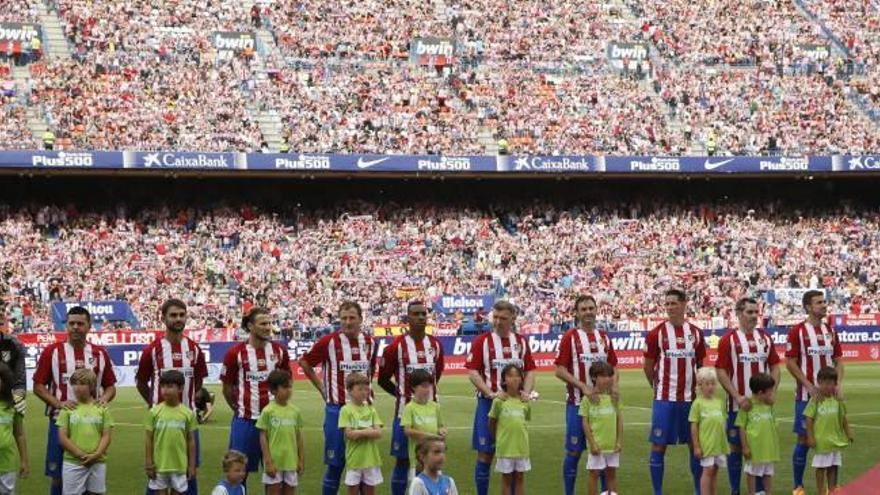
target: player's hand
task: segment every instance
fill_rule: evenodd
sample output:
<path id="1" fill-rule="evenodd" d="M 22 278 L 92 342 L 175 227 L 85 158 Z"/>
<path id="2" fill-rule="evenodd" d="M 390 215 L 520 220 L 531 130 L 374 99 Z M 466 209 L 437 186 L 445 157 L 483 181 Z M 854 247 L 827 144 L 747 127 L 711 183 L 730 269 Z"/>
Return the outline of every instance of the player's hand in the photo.
<path id="1" fill-rule="evenodd" d="M 844 396 L 843 389 L 840 385 L 837 385 L 834 392 L 835 398 L 841 401 L 845 400 L 844 399 Z"/>
<path id="2" fill-rule="evenodd" d="M 590 401 L 590 402 L 594 404 L 598 404 L 600 400 L 600 395 L 598 389 L 594 387 L 593 387 L 588 390 L 587 394 L 586 394 Z"/>
<path id="3" fill-rule="evenodd" d="M 694 456 L 699 459 L 701 459 L 703 458 L 703 454 L 702 449 L 698 447 L 699 448 L 694 448 Z"/>
<path id="4" fill-rule="evenodd" d="M 77 407 L 77 403 L 74 401 L 67 401 L 63 402 L 59 402 L 59 407 L 55 409 L 60 409 L 73 410 Z"/>
<path id="5" fill-rule="evenodd" d="M 816 443 L 815 438 L 811 437 L 808 437 L 807 442 L 808 447 L 813 448 L 817 447 L 816 446 Z"/>
<path id="6" fill-rule="evenodd" d="M 818 395 L 818 390 L 813 384 L 809 384 L 805 387 L 810 397 L 817 397 Z"/>
<path id="7" fill-rule="evenodd" d="M 742 411 L 747 412 L 752 409 L 752 403 L 750 399 L 744 396 L 739 396 L 736 400 L 737 404 Z"/>
<path id="8" fill-rule="evenodd" d="M 439 436 L 441 439 L 445 439 L 448 433 L 448 428 L 446 427 L 441 427 L 438 431 Z"/>
<path id="9" fill-rule="evenodd" d="M 745 459 L 750 460 L 751 458 L 751 452 L 750 448 L 746 447 L 743 447 L 742 450 L 742 455 Z"/>
<path id="10" fill-rule="evenodd" d="M 145 466 L 145 470 L 146 476 L 150 479 L 155 479 L 156 477 L 156 469 L 154 464 L 148 464 L 146 465 Z"/>
<path id="11" fill-rule="evenodd" d="M 19 473 L 19 477 L 22 478 L 26 478 L 29 476 L 30 472 L 29 468 L 29 464 L 25 461 L 20 464 Z"/>
<path id="12" fill-rule="evenodd" d="M 519 396 L 520 394 L 520 400 L 524 402 L 528 402 L 532 400 L 532 393 L 526 392 L 525 390 L 521 390 Z"/>
<path id="13" fill-rule="evenodd" d="M 618 442 L 615 447 L 614 453 L 618 453 L 622 452 L 622 446 L 621 442 Z"/>
<path id="14" fill-rule="evenodd" d="M 298 476 L 302 476 L 304 474 L 305 470 L 305 463 L 304 459 L 299 459 L 298 464 L 297 470 Z"/>
<path id="15" fill-rule="evenodd" d="M 83 457 L 82 461 L 84 466 L 90 466 L 97 462 L 100 457 L 100 456 L 95 453 L 91 453 L 93 454 L 88 454 Z"/>
<path id="16" fill-rule="evenodd" d="M 99 397 L 95 402 L 98 406 L 103 407 L 107 407 L 109 403 L 104 397 Z"/>
<path id="17" fill-rule="evenodd" d="M 267 475 L 271 477 L 275 477 L 277 474 L 277 469 L 273 461 L 272 463 L 271 461 L 266 463 L 265 467 L 265 471 Z"/>
<path id="18" fill-rule="evenodd" d="M 188 469 L 187 474 L 188 479 L 195 479 L 197 476 L 197 469 L 195 465 L 191 465 Z"/>
<path id="19" fill-rule="evenodd" d="M 590 454 L 596 456 L 601 455 L 601 451 L 598 447 L 597 445 L 591 445 L 590 448 Z"/>
<path id="20" fill-rule="evenodd" d="M 612 401 L 615 405 L 616 404 L 618 403 L 620 399 L 620 395 L 619 390 L 617 387 L 613 387 L 611 391 L 611 395 Z"/>
<path id="21" fill-rule="evenodd" d="M 509 397 L 507 393 L 503 391 L 502 391 L 500 392 L 495 393 L 493 398 L 496 398 L 502 401 L 506 401 Z"/>

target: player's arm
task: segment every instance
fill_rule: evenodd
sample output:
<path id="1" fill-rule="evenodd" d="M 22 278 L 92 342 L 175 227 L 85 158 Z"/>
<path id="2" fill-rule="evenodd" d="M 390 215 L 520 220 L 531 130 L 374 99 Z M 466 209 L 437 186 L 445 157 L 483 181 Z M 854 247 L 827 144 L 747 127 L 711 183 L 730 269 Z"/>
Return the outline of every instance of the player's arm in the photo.
<path id="1" fill-rule="evenodd" d="M 469 370 L 468 376 L 470 381 L 481 394 L 486 398 L 495 398 L 493 393 L 484 380 L 479 371 L 475 370 Z"/>
<path id="2" fill-rule="evenodd" d="M 314 344 L 310 350 L 297 361 L 303 372 L 312 384 L 314 388 L 318 391 L 325 403 L 327 399 L 325 393 L 323 383 L 313 368 L 319 363 L 325 362 L 327 355 L 327 344 L 329 337 L 324 337 Z"/>
<path id="3" fill-rule="evenodd" d="M 658 331 L 651 331 L 646 338 L 646 348 L 644 355 L 643 372 L 649 384 L 649 386 L 653 388 L 655 386 L 656 362 L 659 357 L 660 352 L 659 348 Z"/>
<path id="4" fill-rule="evenodd" d="M 718 381 L 730 397 L 738 404 L 741 409 L 745 410 L 750 402 L 748 398 L 740 394 L 734 387 L 728 371 L 724 368 L 716 367 L 716 372 Z"/>
<path id="5" fill-rule="evenodd" d="M 64 417 L 59 416 L 59 418 L 62 423 L 58 428 L 58 436 L 59 442 L 64 450 L 68 452 L 78 459 L 83 460 L 88 456 L 88 453 L 84 451 L 73 443 L 69 436 L 69 426 Z"/>
<path id="6" fill-rule="evenodd" d="M 111 385 L 103 389 L 103 392 L 96 402 L 101 405 L 105 406 L 111 402 L 115 398 L 116 394 L 116 389 L 115 385 Z"/>
<path id="7" fill-rule="evenodd" d="M 97 398 L 96 403 L 101 406 L 106 406 L 116 397 L 116 389 L 115 385 L 117 381 L 111 358 L 105 349 L 101 350 L 105 364 L 99 381 L 103 390 L 101 396 Z"/>
<path id="8" fill-rule="evenodd" d="M 152 406 L 152 401 L 150 383 L 152 375 L 154 371 L 152 360 L 152 354 L 149 350 L 151 346 L 148 346 L 143 349 L 138 365 L 137 372 L 135 378 L 137 390 L 148 406 Z"/>
<path id="9" fill-rule="evenodd" d="M 778 390 L 780 384 L 781 378 L 781 369 L 778 363 L 770 367 L 770 374 L 774 381 L 774 392 Z"/>
<path id="10" fill-rule="evenodd" d="M 699 428 L 698 423 L 694 422 L 690 422 L 690 427 L 693 449 L 694 455 L 698 458 L 702 458 L 702 452 L 699 435 Z"/>
<path id="11" fill-rule="evenodd" d="M 215 410 L 213 401 L 207 400 L 205 406 L 205 411 L 202 417 L 202 423 L 207 422 L 213 414 Z"/>
<path id="12" fill-rule="evenodd" d="M 396 355 L 396 339 L 392 344 L 386 347 L 383 354 L 377 380 L 380 387 L 390 395 L 397 398 L 398 393 L 397 388 L 392 380 L 394 372 L 398 365 Z"/>
<path id="13" fill-rule="evenodd" d="M 237 399 L 238 387 L 242 385 L 238 382 L 238 371 L 239 367 L 236 352 L 236 346 L 228 351 L 224 357 L 223 366 L 220 377 L 222 384 L 222 393 L 225 400 L 232 411 L 236 413 L 238 408 Z"/>
<path id="14" fill-rule="evenodd" d="M 565 366 L 557 365 L 555 369 L 555 376 L 566 384 L 581 390 L 584 395 L 592 395 L 593 388 L 587 384 L 576 379 L 568 370 Z"/>
<path id="15" fill-rule="evenodd" d="M 23 422 L 23 417 L 20 415 L 16 415 L 13 424 L 13 434 L 15 439 L 19 454 L 20 461 L 19 472 L 20 477 L 24 478 L 29 475 L 29 460 L 26 436 L 26 431 Z"/>
<path id="16" fill-rule="evenodd" d="M 806 389 L 811 397 L 815 396 L 815 388 L 808 380 L 800 368 L 796 357 L 786 357 L 786 367 L 797 383 L 798 383 Z"/>
<path id="17" fill-rule="evenodd" d="M 835 354 L 833 358 L 833 363 L 838 375 L 838 381 L 835 390 L 835 396 L 842 401 L 844 397 L 843 389 L 844 371 L 844 364 L 840 350 L 839 344 L 835 336 Z"/>

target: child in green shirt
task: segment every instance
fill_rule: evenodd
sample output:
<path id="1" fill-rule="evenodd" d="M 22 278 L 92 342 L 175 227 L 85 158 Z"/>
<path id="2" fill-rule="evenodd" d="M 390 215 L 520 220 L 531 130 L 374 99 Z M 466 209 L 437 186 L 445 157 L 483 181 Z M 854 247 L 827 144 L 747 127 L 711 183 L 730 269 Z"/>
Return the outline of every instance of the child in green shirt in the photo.
<path id="1" fill-rule="evenodd" d="M 346 468 L 345 481 L 349 495 L 374 495 L 376 486 L 383 482 L 381 470 L 382 462 L 377 441 L 382 437 L 381 428 L 383 424 L 374 406 L 368 403 L 370 392 L 370 380 L 363 374 L 355 372 L 346 377 L 346 388 L 350 402 L 340 409 L 338 428 L 344 431 L 346 445 Z"/>
<path id="2" fill-rule="evenodd" d="M 854 440 L 846 415 L 846 405 L 834 396 L 838 380 L 837 370 L 831 367 L 823 367 L 817 375 L 817 395 L 811 398 L 803 413 L 806 419 L 807 441 L 809 447 L 815 449 L 812 465 L 816 470 L 817 495 L 833 493 L 837 486 L 839 468 L 842 464 L 842 449 Z"/>
<path id="3" fill-rule="evenodd" d="M 181 392 L 185 383 L 185 377 L 179 370 L 169 370 L 162 373 L 159 380 L 160 391 L 163 401 L 151 408 L 145 416 L 144 423 L 146 432 L 145 445 L 145 469 L 149 482 L 148 487 L 157 495 L 182 495 L 188 491 L 188 480 L 196 477 L 195 452 L 195 432 L 198 428 L 195 413 L 180 402 Z"/>
<path id="4" fill-rule="evenodd" d="M 107 408 L 96 404 L 93 395 L 97 380 L 95 373 L 90 368 L 77 369 L 71 376 L 68 383 L 72 386 L 77 405 L 74 409 L 62 409 L 57 418 L 59 442 L 64 450 L 62 478 L 63 482 L 63 493 L 89 493 L 102 494 L 106 492 L 106 476 L 105 453 L 110 444 L 113 421 Z"/>
<path id="5" fill-rule="evenodd" d="M 263 456 L 264 470 L 263 481 L 267 495 L 295 495 L 298 479 L 304 469 L 304 454 L 302 430 L 303 420 L 299 408 L 289 402 L 292 392 L 292 379 L 289 371 L 276 369 L 271 372 L 267 379 L 269 389 L 275 399 L 263 409 L 256 423 L 256 427 L 260 432 L 260 443 Z"/>
<path id="6" fill-rule="evenodd" d="M 409 374 L 409 379 L 413 392 L 412 400 L 402 409 L 400 423 L 408 440 L 409 459 L 416 459 L 416 446 L 425 439 L 445 439 L 447 431 L 441 415 L 439 404 L 431 399 L 434 383 L 434 377 L 426 370 L 418 369 Z M 413 479 L 418 472 L 413 466 L 410 470 L 409 480 Z"/>
<path id="7" fill-rule="evenodd" d="M 492 435 L 496 440 L 496 471 L 502 474 L 502 494 L 524 495 L 524 473 L 531 470 L 529 455 L 529 440 L 527 425 L 531 415 L 531 408 L 529 403 L 520 399 L 524 381 L 524 371 L 516 364 L 509 364 L 502 369 L 502 386 L 505 398 L 494 398 L 489 414 L 489 428 Z"/>
<path id="8" fill-rule="evenodd" d="M 619 467 L 623 424 L 619 405 L 613 401 L 610 394 L 614 381 L 614 368 L 606 362 L 593 362 L 589 370 L 591 380 L 599 394 L 599 401 L 596 405 L 586 398 L 580 402 L 579 413 L 582 419 L 584 433 L 590 450 L 586 469 L 590 472 L 589 495 L 599 494 L 598 483 L 601 473 L 605 474 L 607 493 L 617 493 L 616 470 Z"/>
<path id="9" fill-rule="evenodd" d="M 727 407 L 723 400 L 714 396 L 717 381 L 716 370 L 711 367 L 703 367 L 698 370 L 696 378 L 700 393 L 700 397 L 693 401 L 689 415 L 689 421 L 691 425 L 691 436 L 693 444 L 694 456 L 699 459 L 703 470 L 701 480 L 701 492 L 705 495 L 715 495 L 717 487 L 717 474 L 719 468 L 726 468 L 726 460 L 729 450 L 726 433 L 727 415 Z"/>
<path id="10" fill-rule="evenodd" d="M 746 461 L 744 468 L 747 478 L 748 494 L 753 495 L 757 494 L 757 480 L 762 480 L 764 491 L 772 494 L 772 480 L 775 473 L 774 463 L 780 460 L 780 451 L 778 427 L 773 405 L 775 401 L 775 380 L 767 373 L 757 373 L 750 378 L 749 384 L 752 395 L 752 404 L 749 410 L 740 410 L 736 416 L 735 426 L 739 428 L 739 435 L 742 448 L 742 454 Z"/>
<path id="11" fill-rule="evenodd" d="M 0 492 L 16 493 L 16 485 L 18 476 L 25 478 L 29 473 L 28 458 L 25 431 L 23 424 L 23 416 L 14 407 L 13 386 L 15 379 L 13 372 L 6 363 L 0 362 Z"/>

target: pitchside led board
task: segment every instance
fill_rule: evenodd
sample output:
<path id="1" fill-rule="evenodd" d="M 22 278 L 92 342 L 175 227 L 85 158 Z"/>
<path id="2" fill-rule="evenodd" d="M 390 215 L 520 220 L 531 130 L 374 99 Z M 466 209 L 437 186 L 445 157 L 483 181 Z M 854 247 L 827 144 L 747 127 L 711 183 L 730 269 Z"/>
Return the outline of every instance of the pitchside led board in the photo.
<path id="1" fill-rule="evenodd" d="M 214 153 L 159 151 L 154 152 L 52 151 L 38 151 L 26 152 L 0 152 L 0 169 L 114 169 L 219 171 L 338 172 L 361 174 L 379 173 L 430 174 L 498 174 L 549 173 L 572 175 L 598 174 L 641 175 L 687 174 L 698 175 L 752 174 L 810 175 L 816 173 L 880 173 L 880 155 L 788 156 L 716 156 L 712 157 L 529 155 L 409 155 L 273 153 Z"/>

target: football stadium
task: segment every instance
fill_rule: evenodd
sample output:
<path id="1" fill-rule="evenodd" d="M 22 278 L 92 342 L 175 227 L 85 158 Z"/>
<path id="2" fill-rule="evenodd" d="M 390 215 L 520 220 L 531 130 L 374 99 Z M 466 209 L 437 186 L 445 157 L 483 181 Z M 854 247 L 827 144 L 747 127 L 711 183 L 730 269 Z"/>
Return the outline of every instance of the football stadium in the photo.
<path id="1" fill-rule="evenodd" d="M 880 3 L 876 0 L 607 0 L 356 0 L 0 0 L 0 495 L 171 494 L 610 495 L 880 495 L 880 169 Z"/>

